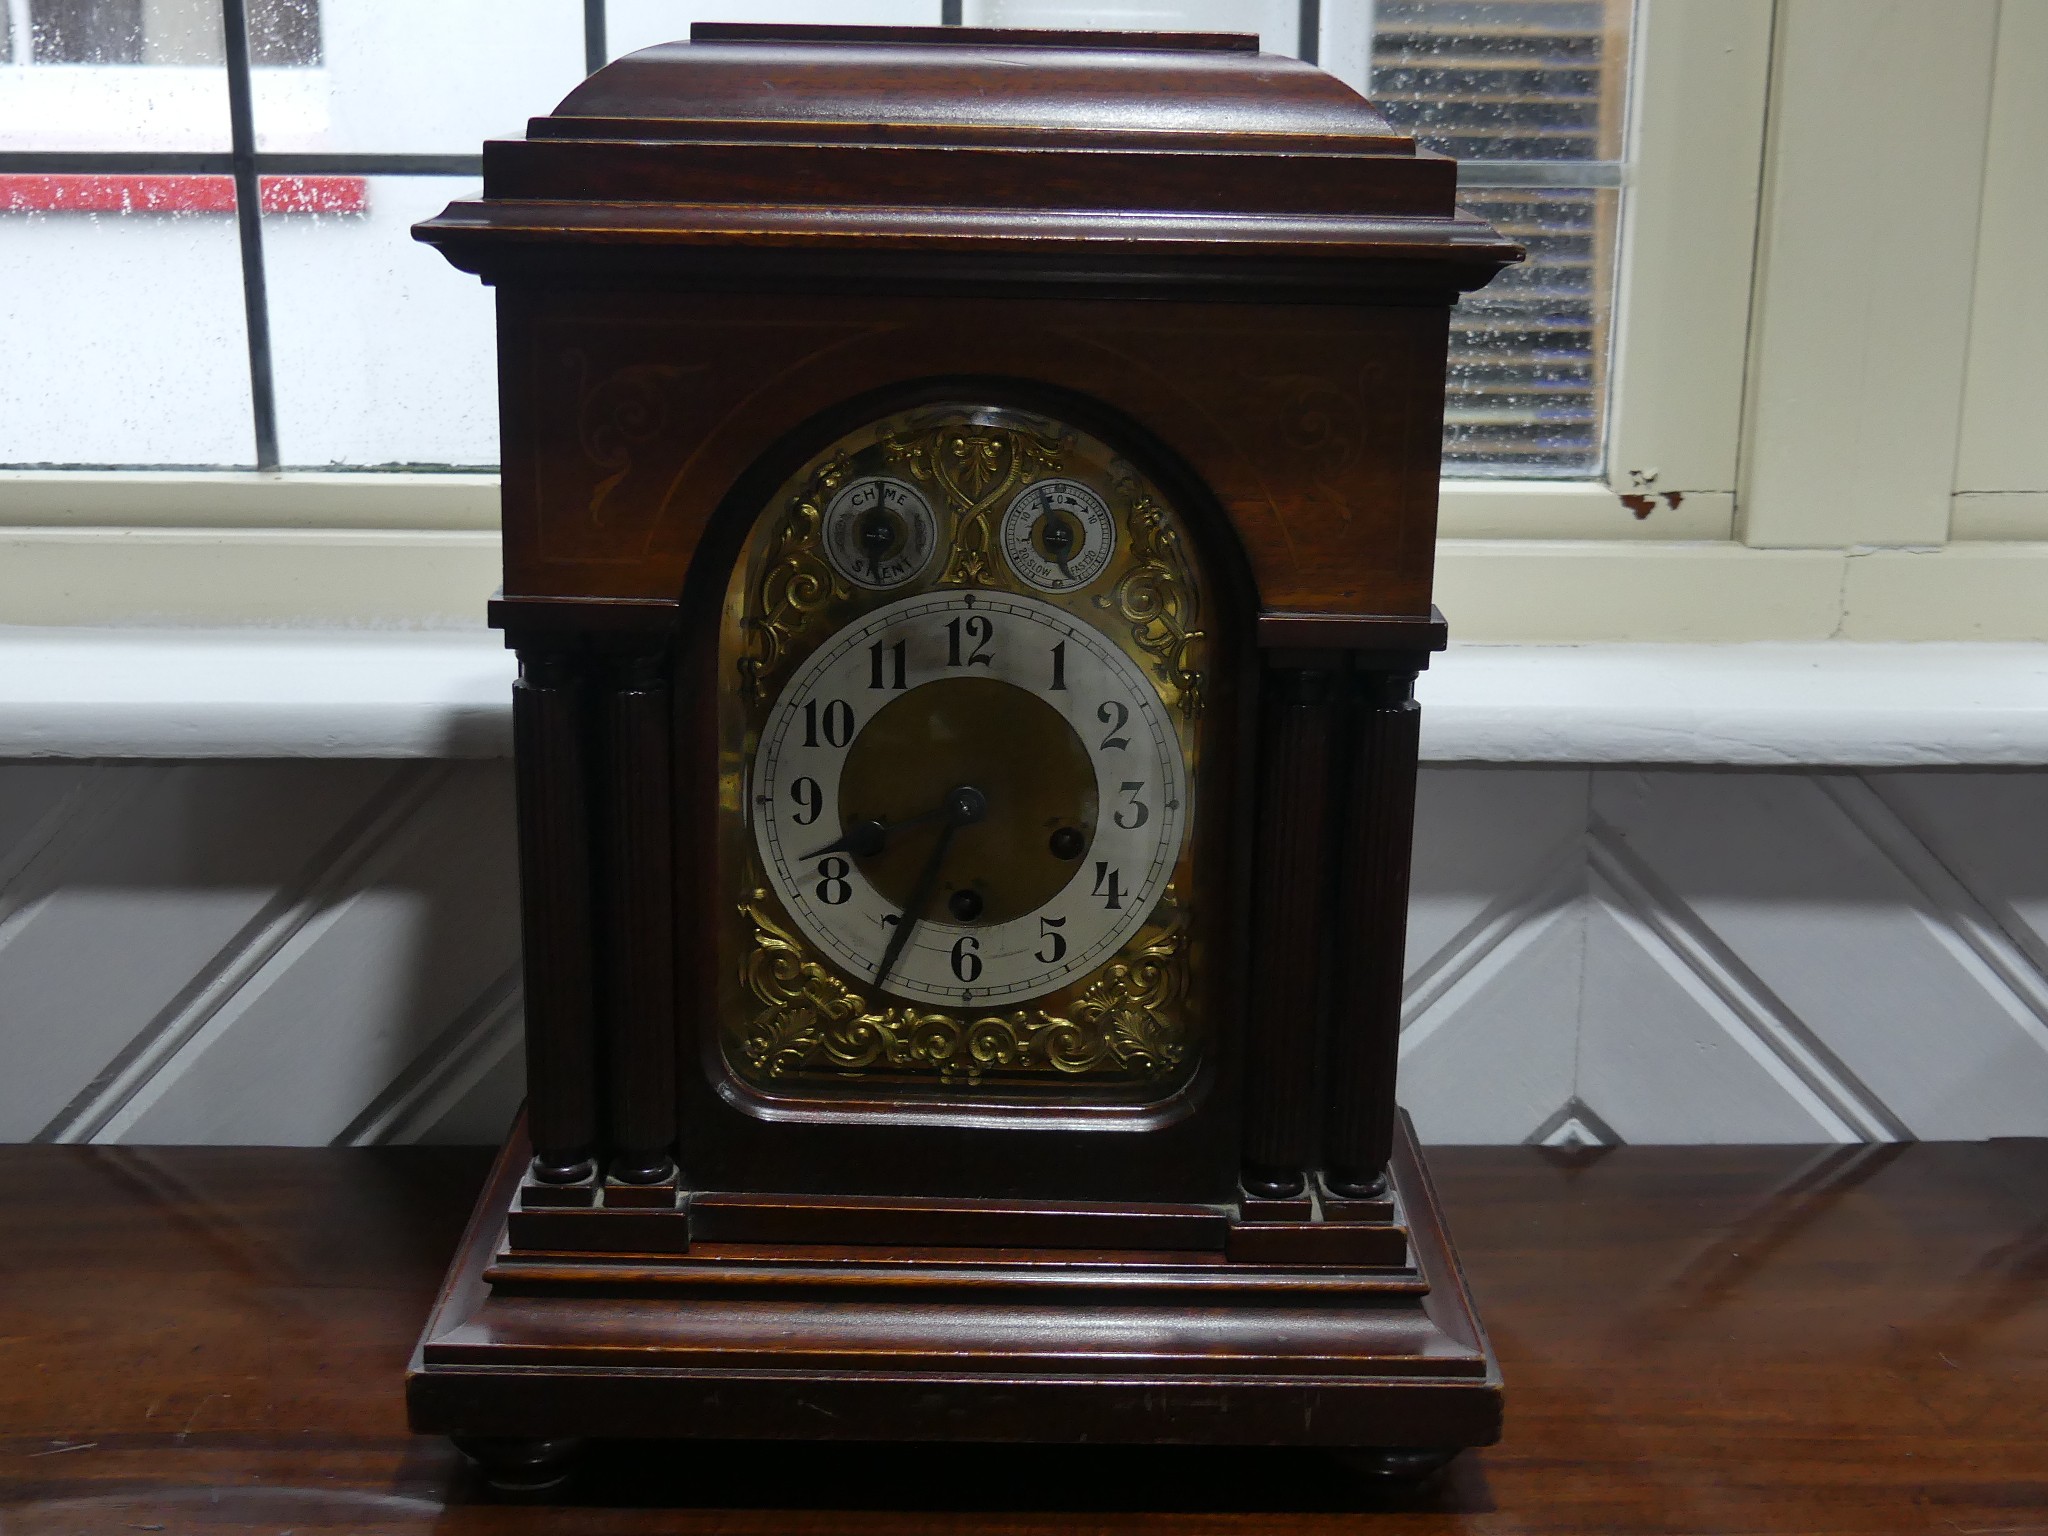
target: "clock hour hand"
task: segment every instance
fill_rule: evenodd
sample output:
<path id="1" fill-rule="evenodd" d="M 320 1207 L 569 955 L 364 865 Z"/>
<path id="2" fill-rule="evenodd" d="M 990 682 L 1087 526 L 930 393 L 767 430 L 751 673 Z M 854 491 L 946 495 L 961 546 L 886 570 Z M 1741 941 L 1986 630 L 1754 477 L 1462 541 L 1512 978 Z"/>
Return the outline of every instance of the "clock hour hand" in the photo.
<path id="1" fill-rule="evenodd" d="M 986 796 L 971 786 L 960 786 L 949 792 L 937 813 L 945 818 L 939 835 L 877 967 L 873 985 L 878 992 L 894 967 L 934 892 L 946 854 L 955 833 L 962 827 L 981 820 L 987 811 Z"/>
<path id="2" fill-rule="evenodd" d="M 881 503 L 879 489 L 876 504 L 863 519 L 859 529 L 859 540 L 867 556 L 869 581 L 878 581 L 880 563 L 890 552 L 895 540 L 895 528 Z"/>
<path id="3" fill-rule="evenodd" d="M 946 814 L 946 805 L 892 824 L 875 819 L 859 820 L 847 827 L 838 839 L 798 856 L 801 862 L 831 854 L 845 852 L 864 859 L 882 851 L 889 837 L 899 831 L 937 819 Z"/>

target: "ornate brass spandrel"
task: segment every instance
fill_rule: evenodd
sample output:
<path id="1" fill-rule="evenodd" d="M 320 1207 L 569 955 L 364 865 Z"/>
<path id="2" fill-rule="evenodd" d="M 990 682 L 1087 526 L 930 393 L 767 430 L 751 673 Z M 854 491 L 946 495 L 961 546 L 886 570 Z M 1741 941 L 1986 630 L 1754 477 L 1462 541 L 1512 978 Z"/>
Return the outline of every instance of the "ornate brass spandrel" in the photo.
<path id="1" fill-rule="evenodd" d="M 756 598 L 740 621 L 747 647 L 738 664 L 742 690 L 751 706 L 764 702 L 768 683 L 789 658 L 792 646 L 815 616 L 846 596 L 844 584 L 838 581 L 819 548 L 824 506 L 833 492 L 848 478 L 849 465 L 845 455 L 836 455 L 816 470 L 803 493 L 793 498 L 774 533 L 755 589 Z"/>
<path id="2" fill-rule="evenodd" d="M 1172 897 L 1119 954 L 1077 985 L 1010 1012 L 960 1016 L 898 1004 L 874 1007 L 850 979 L 808 950 L 767 889 L 747 820 L 749 763 L 780 681 L 821 642 L 870 610 L 911 592 L 955 586 L 1013 591 L 1053 602 L 1116 643 L 1146 674 L 1172 709 L 1192 792 L 1196 792 L 1202 732 L 1203 585 L 1174 513 L 1150 480 L 1105 443 L 1062 423 L 1005 408 L 953 403 L 902 411 L 847 434 L 790 479 L 763 515 L 734 573 L 720 645 L 734 684 L 720 704 L 720 883 L 735 896 L 720 923 L 722 1051 L 735 1075 L 763 1090 L 936 1091 L 951 1096 L 1070 1097 L 1075 1091 L 1133 1104 L 1155 1101 L 1186 1080 L 1199 1062 L 1203 1011 L 1190 994 L 1187 924 Z M 1047 476 L 1075 477 L 1099 492 L 1118 521 L 1118 547 L 1102 574 L 1086 588 L 1062 594 L 1037 593 L 1017 577 L 998 548 L 996 523 L 1017 493 Z M 822 548 L 824 510 L 841 487 L 868 474 L 898 477 L 923 490 L 939 520 L 940 539 L 925 573 L 903 587 L 879 592 L 853 588 L 834 571 Z M 1191 838 L 1173 875 L 1181 891 L 1195 878 L 1197 849 Z"/>
<path id="3" fill-rule="evenodd" d="M 951 550 L 938 585 L 1017 587 L 994 552 L 990 516 L 1014 493 L 1041 476 L 1063 469 L 1075 437 L 1050 423 L 1010 426 L 952 421 L 937 427 L 912 430 L 885 438 L 881 447 L 891 463 L 915 479 L 940 491 L 951 514 Z"/>
<path id="4" fill-rule="evenodd" d="M 1113 608 L 1129 625 L 1134 644 L 1157 663 L 1159 677 L 1173 689 L 1177 706 L 1191 720 L 1201 712 L 1200 652 L 1203 633 L 1194 627 L 1198 613 L 1196 589 L 1190 578 L 1179 537 L 1164 509 L 1154 500 L 1133 487 L 1125 521 L 1131 561 L 1112 588 L 1094 599 L 1098 607 Z"/>
<path id="5" fill-rule="evenodd" d="M 1189 977 L 1184 928 L 1170 895 L 1137 939 L 1083 987 L 1036 1007 L 969 1017 L 904 1005 L 878 1008 L 812 955 L 767 889 L 757 887 L 737 908 L 753 932 L 753 946 L 742 962 L 740 979 L 750 1007 L 731 1021 L 730 1061 L 759 1086 L 828 1087 L 854 1080 L 871 1087 L 874 1073 L 937 1078 L 945 1087 L 990 1090 L 1089 1076 L 1103 1085 L 1170 1082 L 1192 1059 L 1191 1042 L 1184 1008 Z"/>

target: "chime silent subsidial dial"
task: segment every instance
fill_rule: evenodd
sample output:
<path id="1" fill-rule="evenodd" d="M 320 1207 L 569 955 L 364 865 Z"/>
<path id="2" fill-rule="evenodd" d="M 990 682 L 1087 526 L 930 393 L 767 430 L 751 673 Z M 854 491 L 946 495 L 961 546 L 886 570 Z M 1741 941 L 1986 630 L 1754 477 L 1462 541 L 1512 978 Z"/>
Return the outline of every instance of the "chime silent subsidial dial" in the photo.
<path id="1" fill-rule="evenodd" d="M 924 493 L 904 480 L 884 476 L 868 476 L 851 481 L 836 492 L 825 507 L 821 540 L 827 559 L 838 574 L 856 587 L 878 591 L 899 587 L 915 578 L 929 563 L 938 539 L 937 519 Z"/>

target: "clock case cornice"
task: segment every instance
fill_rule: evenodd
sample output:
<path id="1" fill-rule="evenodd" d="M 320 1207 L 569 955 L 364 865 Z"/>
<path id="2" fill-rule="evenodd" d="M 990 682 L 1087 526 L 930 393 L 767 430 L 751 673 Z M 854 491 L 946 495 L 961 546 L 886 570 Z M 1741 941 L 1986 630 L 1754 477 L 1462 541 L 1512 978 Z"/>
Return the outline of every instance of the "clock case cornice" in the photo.
<path id="1" fill-rule="evenodd" d="M 690 40 L 632 53 L 599 71 L 518 139 L 486 143 L 484 192 L 414 229 L 459 267 L 495 281 L 571 274 L 683 279 L 695 286 L 860 285 L 869 291 L 1080 292 L 1330 302 L 1399 296 L 1440 304 L 1483 284 L 1522 252 L 1455 207 L 1455 162 L 1419 149 L 1356 93 L 1310 64 L 1260 53 L 1252 36 L 697 25 Z"/>

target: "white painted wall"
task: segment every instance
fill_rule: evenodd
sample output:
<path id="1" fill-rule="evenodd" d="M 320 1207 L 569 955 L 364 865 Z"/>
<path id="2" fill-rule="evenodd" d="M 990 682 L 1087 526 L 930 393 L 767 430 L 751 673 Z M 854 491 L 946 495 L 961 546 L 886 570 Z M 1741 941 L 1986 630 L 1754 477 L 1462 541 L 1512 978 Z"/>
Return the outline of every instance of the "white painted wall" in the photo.
<path id="1" fill-rule="evenodd" d="M 1428 1140 L 1829 1141 L 2048 1134 L 2048 777 L 2029 771 L 1428 766 L 1421 780 L 1401 1095 Z M 0 762 L 0 1139 L 316 1144 L 497 1138 L 521 1094 L 510 769 L 504 762 L 341 761 Z"/>

